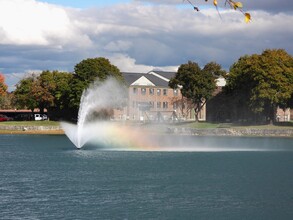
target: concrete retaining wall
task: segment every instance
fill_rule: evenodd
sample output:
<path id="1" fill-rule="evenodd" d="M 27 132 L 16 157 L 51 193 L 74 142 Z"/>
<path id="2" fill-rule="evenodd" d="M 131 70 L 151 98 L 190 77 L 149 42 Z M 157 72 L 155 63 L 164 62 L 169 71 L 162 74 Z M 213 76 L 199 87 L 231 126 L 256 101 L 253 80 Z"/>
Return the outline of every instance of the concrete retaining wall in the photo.
<path id="1" fill-rule="evenodd" d="M 22 131 L 33 130 L 31 131 L 36 130 L 46 131 L 53 130 L 61 130 L 61 127 L 59 126 L 0 126 L 0 129 L 3 130 L 13 130 Z"/>

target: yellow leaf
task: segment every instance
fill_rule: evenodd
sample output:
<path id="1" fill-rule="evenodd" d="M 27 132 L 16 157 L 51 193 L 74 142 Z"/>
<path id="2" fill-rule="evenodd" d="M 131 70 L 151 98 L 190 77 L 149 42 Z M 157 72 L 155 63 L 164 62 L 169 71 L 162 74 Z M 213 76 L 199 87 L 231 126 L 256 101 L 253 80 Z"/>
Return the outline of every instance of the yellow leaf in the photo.
<path id="1" fill-rule="evenodd" d="M 251 15 L 248 13 L 243 14 L 245 15 L 245 22 L 248 23 L 251 21 Z"/>
<path id="2" fill-rule="evenodd" d="M 243 6 L 241 2 L 236 2 L 234 7 L 238 8 L 242 8 Z"/>
<path id="3" fill-rule="evenodd" d="M 217 4 L 217 0 L 214 0 L 213 4 L 215 5 L 213 6 L 217 6 L 218 2 Z"/>
<path id="4" fill-rule="evenodd" d="M 231 1 L 231 5 L 234 9 L 235 11 L 237 8 L 237 7 L 236 3 L 232 2 Z"/>

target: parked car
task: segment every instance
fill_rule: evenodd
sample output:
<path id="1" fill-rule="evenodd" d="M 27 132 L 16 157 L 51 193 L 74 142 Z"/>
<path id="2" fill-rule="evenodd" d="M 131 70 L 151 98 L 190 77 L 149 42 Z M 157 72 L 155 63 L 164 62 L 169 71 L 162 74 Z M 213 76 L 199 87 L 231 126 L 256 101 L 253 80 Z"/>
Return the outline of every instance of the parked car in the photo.
<path id="1" fill-rule="evenodd" d="M 35 121 L 47 120 L 48 119 L 46 114 L 34 114 L 34 117 Z"/>
<path id="2" fill-rule="evenodd" d="M 5 121 L 11 121 L 12 119 L 12 118 L 5 116 L 7 115 L 0 114 L 0 122 Z"/>

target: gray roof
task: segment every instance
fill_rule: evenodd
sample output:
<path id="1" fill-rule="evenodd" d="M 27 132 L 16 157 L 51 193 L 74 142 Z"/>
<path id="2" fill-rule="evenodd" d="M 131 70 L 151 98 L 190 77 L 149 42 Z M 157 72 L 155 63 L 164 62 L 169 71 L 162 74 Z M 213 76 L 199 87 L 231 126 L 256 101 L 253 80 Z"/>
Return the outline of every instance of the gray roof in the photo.
<path id="1" fill-rule="evenodd" d="M 125 80 L 127 85 L 129 86 L 134 82 L 143 76 L 145 77 L 155 85 L 155 86 L 160 87 L 168 87 L 168 82 L 154 75 L 145 73 L 138 73 L 126 72 L 122 72 L 122 74 Z"/>
<path id="2" fill-rule="evenodd" d="M 149 74 L 145 74 L 145 77 L 149 80 L 154 84 L 159 87 L 169 87 L 168 84 L 168 82 L 154 75 Z"/>
<path id="3" fill-rule="evenodd" d="M 143 73 L 139 73 L 127 72 L 122 72 L 122 74 L 124 78 L 127 85 L 129 86 L 134 82 L 144 75 Z"/>
<path id="4" fill-rule="evenodd" d="M 160 71 L 155 70 L 150 72 L 153 72 L 164 77 L 165 78 L 169 79 L 169 80 L 174 77 L 175 77 L 176 72 L 166 71 L 161 71 Z"/>

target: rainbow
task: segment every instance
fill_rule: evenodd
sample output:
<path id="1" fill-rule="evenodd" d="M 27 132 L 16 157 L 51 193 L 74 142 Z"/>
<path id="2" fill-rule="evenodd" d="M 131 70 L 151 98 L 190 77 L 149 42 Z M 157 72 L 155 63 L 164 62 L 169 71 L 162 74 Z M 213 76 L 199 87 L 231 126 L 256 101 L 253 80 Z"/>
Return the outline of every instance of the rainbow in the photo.
<path id="1" fill-rule="evenodd" d="M 124 150 L 131 151 L 129 150 L 142 151 L 151 151 L 157 149 L 158 145 L 153 141 L 151 139 L 147 132 L 139 128 L 134 126 L 130 126 L 119 124 L 112 122 L 98 121 L 94 123 L 85 124 L 82 128 L 78 128 L 77 125 L 69 124 L 71 123 L 62 122 L 61 125 L 67 136 L 76 147 L 79 148 L 83 147 L 86 143 L 93 144 L 102 148 L 106 150 Z"/>
<path id="2" fill-rule="evenodd" d="M 156 143 L 152 142 L 147 132 L 133 126 L 119 125 L 115 123 L 99 123 L 94 125 L 93 134 L 88 142 L 103 145 L 105 149 L 114 150 L 112 149 L 119 150 L 124 150 L 131 151 L 129 150 L 142 151 L 152 151 L 158 148 Z"/>

